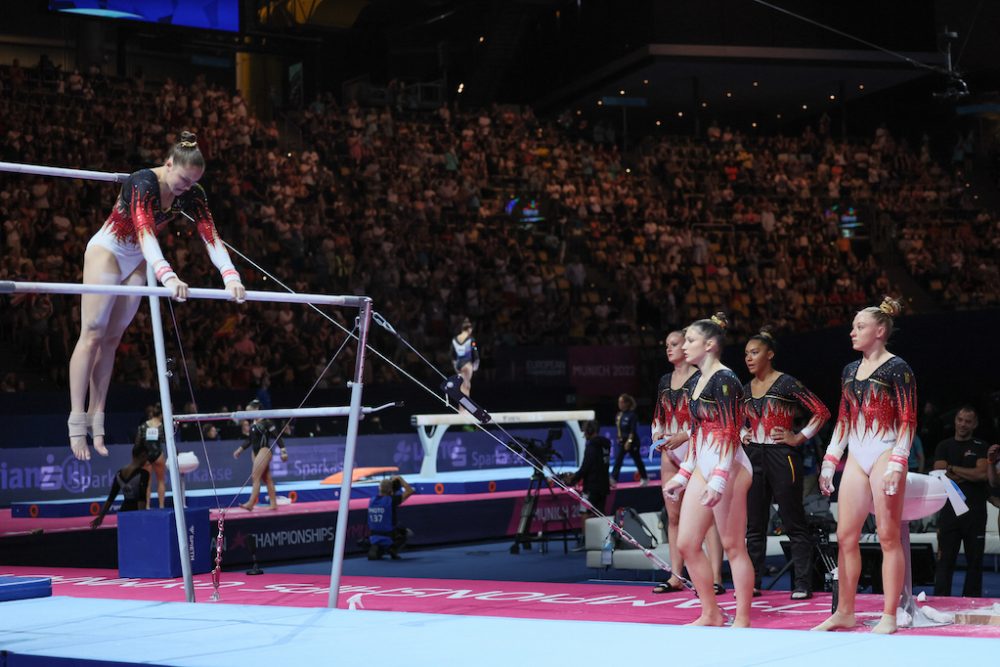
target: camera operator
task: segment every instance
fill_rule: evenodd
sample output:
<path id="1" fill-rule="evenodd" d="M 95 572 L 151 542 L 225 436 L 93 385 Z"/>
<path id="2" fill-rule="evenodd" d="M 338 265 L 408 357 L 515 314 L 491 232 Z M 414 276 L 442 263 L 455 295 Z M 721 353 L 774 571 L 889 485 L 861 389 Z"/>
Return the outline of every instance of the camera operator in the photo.
<path id="1" fill-rule="evenodd" d="M 599 512 L 604 513 L 606 509 L 606 503 L 610 488 L 610 481 L 608 473 L 611 443 L 608 439 L 600 434 L 600 424 L 595 420 L 589 420 L 584 426 L 584 434 L 587 440 L 581 467 L 566 480 L 567 484 L 574 486 L 582 481 L 582 494 Z M 587 510 L 581 509 L 582 514 Z"/>
<path id="2" fill-rule="evenodd" d="M 416 492 L 400 475 L 380 481 L 378 495 L 371 499 L 368 510 L 368 526 L 370 530 L 368 560 L 380 560 L 386 552 L 394 560 L 400 558 L 398 551 L 405 545 L 409 534 L 406 528 L 398 525 L 396 509 Z"/>

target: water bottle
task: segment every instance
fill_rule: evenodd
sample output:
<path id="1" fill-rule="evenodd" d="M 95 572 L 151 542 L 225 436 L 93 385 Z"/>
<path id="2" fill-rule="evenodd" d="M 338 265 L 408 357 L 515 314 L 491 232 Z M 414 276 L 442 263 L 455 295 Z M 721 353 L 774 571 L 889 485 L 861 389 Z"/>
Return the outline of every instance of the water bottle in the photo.
<path id="1" fill-rule="evenodd" d="M 601 566 L 610 567 L 613 561 L 614 541 L 612 537 L 612 531 L 609 531 L 605 538 L 601 551 Z"/>

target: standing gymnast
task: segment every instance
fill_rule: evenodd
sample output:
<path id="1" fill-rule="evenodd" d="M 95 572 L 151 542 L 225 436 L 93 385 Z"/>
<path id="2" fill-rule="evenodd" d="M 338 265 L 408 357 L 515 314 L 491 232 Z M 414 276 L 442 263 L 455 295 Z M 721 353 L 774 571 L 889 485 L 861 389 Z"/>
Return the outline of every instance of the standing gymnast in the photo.
<path id="1" fill-rule="evenodd" d="M 812 598 L 813 546 L 808 533 L 803 501 L 803 458 L 801 445 L 816 434 L 831 415 L 819 398 L 793 377 L 776 370 L 772 363 L 777 347 L 776 340 L 766 326 L 749 340 L 745 348 L 745 364 L 754 378 L 743 387 L 746 422 L 742 440 L 753 469 L 753 479 L 748 499 L 747 549 L 754 566 L 754 596 L 759 595 L 766 550 L 766 537 L 772 501 L 777 503 L 784 531 L 789 537 L 795 579 L 791 598 L 795 600 Z M 798 412 L 809 412 L 809 422 L 797 434 L 792 426 Z"/>
<path id="2" fill-rule="evenodd" d="M 668 497 L 675 500 L 684 489 L 680 516 L 678 544 L 701 602 L 701 615 L 692 625 L 722 626 L 726 620 L 717 602 L 710 566 L 701 545 L 713 522 L 718 528 L 724 550 L 728 556 L 735 587 L 737 606 L 734 627 L 749 627 L 753 584 L 753 568 L 746 549 L 747 493 L 751 485 L 752 468 L 740 442 L 740 430 L 744 420 L 742 405 L 742 385 L 733 371 L 723 365 L 720 359 L 727 320 L 722 312 L 710 318 L 697 321 L 687 328 L 683 348 L 686 360 L 699 368 L 701 374 L 690 396 L 691 435 L 688 452 L 677 473 L 664 489 Z"/>
<path id="3" fill-rule="evenodd" d="M 451 357 L 455 370 L 462 379 L 461 392 L 467 396 L 471 396 L 471 382 L 473 374 L 479 367 L 480 360 L 478 347 L 473 334 L 473 324 L 467 316 L 462 322 L 460 332 L 451 340 Z"/>
<path id="4" fill-rule="evenodd" d="M 245 449 L 252 448 L 252 488 L 249 499 L 240 506 L 251 512 L 257 504 L 262 482 L 266 485 L 270 509 L 278 510 L 277 494 L 271 471 L 272 447 L 277 444 L 282 462 L 287 462 L 288 456 L 283 437 L 283 429 L 279 430 L 271 420 L 263 418 L 256 418 L 251 421 L 245 442 L 233 452 L 233 457 L 238 458 Z M 261 402 L 255 398 L 247 404 L 247 410 L 260 410 Z"/>
<path id="5" fill-rule="evenodd" d="M 187 297 L 188 285 L 181 281 L 164 257 L 155 236 L 182 211 L 192 218 L 214 264 L 222 274 L 223 281 L 233 300 L 243 302 L 245 290 L 214 225 L 204 190 L 197 183 L 204 173 L 205 163 L 194 134 L 184 131 L 163 165 L 131 174 L 124 183 L 111 213 L 102 227 L 88 243 L 84 259 L 83 284 L 141 285 L 146 283 L 145 268 L 147 261 L 162 285 L 170 289 L 175 300 L 182 301 Z M 78 460 L 89 460 L 90 454 L 86 439 L 89 430 L 97 453 L 106 457 L 104 419 L 106 398 L 118 345 L 124 332 L 137 311 L 140 297 L 97 294 L 83 294 L 81 302 L 81 331 L 69 365 L 71 412 L 67 423 L 71 450 Z"/>
<path id="6" fill-rule="evenodd" d="M 143 441 L 151 452 L 149 462 L 145 467 L 150 474 L 150 482 L 154 473 L 157 478 L 157 491 L 159 508 L 165 508 L 166 481 L 166 461 L 165 426 L 163 422 L 161 405 L 158 403 L 147 407 L 146 412 L 147 419 L 141 423 L 137 430 L 135 441 L 136 447 Z M 151 484 L 147 486 L 146 502 L 147 508 L 150 504 L 150 493 L 152 488 Z"/>
<path id="7" fill-rule="evenodd" d="M 630 394 L 621 394 L 617 400 L 618 412 L 615 417 L 618 445 L 610 481 L 612 486 L 616 486 L 623 462 L 626 455 L 630 455 L 636 465 L 640 480 L 640 485 L 645 487 L 648 483 L 648 479 L 641 453 L 640 440 L 638 432 L 638 418 L 635 411 L 636 405 L 635 399 Z"/>
<path id="8" fill-rule="evenodd" d="M 840 484 L 838 499 L 838 541 L 839 599 L 838 608 L 829 618 L 813 629 L 823 631 L 854 627 L 857 586 L 861 571 L 860 539 L 862 527 L 873 505 L 883 559 L 882 570 L 884 605 L 881 620 L 872 628 L 872 633 L 889 634 L 896 632 L 896 614 L 905 575 L 905 559 L 900 538 L 901 518 L 906 486 L 905 479 L 909 451 L 916 428 L 916 384 L 913 372 L 906 362 L 885 348 L 893 329 L 893 319 L 902 310 L 899 302 L 886 296 L 880 306 L 865 308 L 855 316 L 850 336 L 854 350 L 862 352 L 862 358 L 848 364 L 842 374 L 842 393 L 837 422 L 822 465 L 820 487 L 824 495 L 832 494 L 834 473 L 846 447 L 848 456 Z"/>
<path id="9" fill-rule="evenodd" d="M 673 370 L 662 377 L 659 383 L 652 426 L 652 440 L 661 457 L 661 482 L 667 517 L 667 531 L 672 573 L 668 580 L 654 587 L 653 593 L 665 593 L 682 590 L 684 586 L 678 576 L 683 573 L 684 559 L 677 545 L 678 525 L 680 513 L 680 499 L 672 500 L 666 496 L 665 488 L 670 479 L 678 472 L 680 464 L 687 454 L 690 424 L 689 396 L 701 375 L 697 368 L 686 361 L 682 347 L 684 342 L 684 331 L 673 331 L 665 338 L 665 350 L 667 359 L 673 366 Z M 708 533 L 705 544 L 713 571 L 716 593 L 721 594 L 725 590 L 721 582 L 723 552 L 717 529 L 713 524 Z"/>

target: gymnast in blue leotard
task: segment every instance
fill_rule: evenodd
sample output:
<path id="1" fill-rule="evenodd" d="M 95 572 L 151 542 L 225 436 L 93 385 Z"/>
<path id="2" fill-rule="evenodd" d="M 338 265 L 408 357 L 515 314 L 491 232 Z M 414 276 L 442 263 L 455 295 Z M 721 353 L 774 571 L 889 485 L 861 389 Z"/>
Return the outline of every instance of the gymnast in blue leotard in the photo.
<path id="1" fill-rule="evenodd" d="M 902 309 L 897 301 L 887 297 L 880 306 L 865 308 L 855 316 L 851 333 L 853 348 L 862 353 L 862 358 L 847 365 L 842 376 L 842 392 L 838 419 L 822 465 L 820 488 L 824 494 L 832 494 L 834 472 L 846 449 L 848 456 L 838 494 L 839 599 L 838 608 L 832 616 L 814 629 L 823 631 L 855 626 L 855 598 L 861 569 L 860 540 L 862 527 L 873 505 L 883 558 L 882 573 L 885 598 L 882 618 L 871 632 L 887 635 L 896 631 L 896 614 L 905 575 L 905 558 L 900 540 L 901 519 L 906 485 L 905 475 L 909 451 L 916 429 L 916 384 L 913 372 L 906 362 L 886 350 L 886 343 L 893 330 L 893 319 Z"/>

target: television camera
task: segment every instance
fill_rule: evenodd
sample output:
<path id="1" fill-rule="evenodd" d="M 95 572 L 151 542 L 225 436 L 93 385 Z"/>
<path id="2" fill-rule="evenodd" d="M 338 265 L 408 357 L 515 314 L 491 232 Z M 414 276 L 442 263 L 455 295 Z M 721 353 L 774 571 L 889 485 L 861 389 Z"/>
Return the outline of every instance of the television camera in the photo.
<path id="1" fill-rule="evenodd" d="M 520 519 L 514 543 L 509 550 L 513 554 L 519 553 L 522 546 L 530 550 L 532 541 L 543 541 L 547 539 L 544 534 L 533 535 L 533 527 L 540 494 L 543 487 L 547 488 L 554 499 L 556 494 L 547 482 L 545 470 L 550 462 L 556 459 L 563 460 L 553 444 L 562 436 L 562 428 L 553 428 L 548 431 L 545 441 L 533 438 L 516 438 L 508 442 L 508 446 L 531 463 L 534 468 L 522 507 Z M 564 532 L 569 531 L 569 515 L 565 508 L 560 508 L 560 515 Z"/>
<path id="2" fill-rule="evenodd" d="M 537 466 L 532 478 L 545 476 L 544 470 L 539 470 L 556 459 L 563 459 L 555 448 L 554 442 L 562 436 L 562 428 L 553 428 L 548 431 L 545 441 L 534 438 L 515 438 L 507 443 L 512 450 L 523 456 L 533 465 Z"/>

